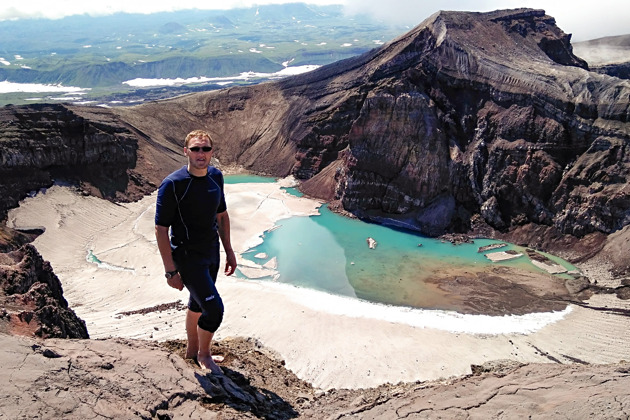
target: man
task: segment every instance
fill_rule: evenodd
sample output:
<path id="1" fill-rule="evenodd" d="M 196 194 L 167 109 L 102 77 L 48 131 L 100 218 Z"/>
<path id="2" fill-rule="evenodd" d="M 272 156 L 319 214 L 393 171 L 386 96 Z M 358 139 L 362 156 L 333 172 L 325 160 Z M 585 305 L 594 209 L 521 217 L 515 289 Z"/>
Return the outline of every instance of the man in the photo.
<path id="1" fill-rule="evenodd" d="M 168 285 L 181 291 L 185 286 L 190 293 L 186 319 L 187 343 L 186 358 L 196 358 L 199 365 L 215 374 L 223 373 L 211 356 L 211 341 L 223 318 L 223 303 L 215 286 L 219 267 L 219 237 L 226 254 L 225 274 L 229 276 L 234 273 L 237 264 L 230 240 L 230 222 L 223 190 L 223 176 L 220 170 L 210 165 L 213 143 L 209 133 L 196 129 L 187 135 L 184 146 L 184 153 L 188 161 L 187 165 L 167 176 L 159 187 L 155 219 L 155 230 L 158 248 L 162 259 Z"/>

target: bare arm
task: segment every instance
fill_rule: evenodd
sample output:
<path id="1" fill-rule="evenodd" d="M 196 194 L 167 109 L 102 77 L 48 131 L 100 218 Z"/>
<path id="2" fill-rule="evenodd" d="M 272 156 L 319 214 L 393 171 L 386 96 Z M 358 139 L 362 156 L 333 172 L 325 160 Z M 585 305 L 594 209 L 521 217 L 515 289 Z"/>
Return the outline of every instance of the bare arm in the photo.
<path id="1" fill-rule="evenodd" d="M 164 268 L 166 272 L 176 270 L 176 266 L 172 257 L 171 248 L 169 237 L 169 228 L 164 226 L 156 225 L 155 228 L 155 234 L 159 251 L 163 262 Z M 183 282 L 179 273 L 166 281 L 172 287 L 181 291 L 183 288 Z"/>
<path id="2" fill-rule="evenodd" d="M 226 254 L 225 274 L 229 276 L 234 273 L 237 265 L 236 258 L 234 252 L 232 248 L 230 236 L 230 221 L 229 216 L 227 211 L 217 214 L 218 232 Z"/>

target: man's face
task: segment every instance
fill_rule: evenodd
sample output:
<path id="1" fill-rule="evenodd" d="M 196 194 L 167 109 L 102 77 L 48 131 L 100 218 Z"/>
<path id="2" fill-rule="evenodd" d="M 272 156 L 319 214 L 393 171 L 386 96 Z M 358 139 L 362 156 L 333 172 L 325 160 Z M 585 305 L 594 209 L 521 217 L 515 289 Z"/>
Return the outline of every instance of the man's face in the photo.
<path id="1" fill-rule="evenodd" d="M 208 150 L 211 146 L 209 140 L 201 137 L 195 137 L 189 140 L 188 147 L 185 147 L 184 152 L 188 159 L 189 170 L 191 169 L 199 171 L 205 171 L 211 160 L 212 155 L 212 151 Z M 204 147 L 208 151 L 203 151 Z"/>

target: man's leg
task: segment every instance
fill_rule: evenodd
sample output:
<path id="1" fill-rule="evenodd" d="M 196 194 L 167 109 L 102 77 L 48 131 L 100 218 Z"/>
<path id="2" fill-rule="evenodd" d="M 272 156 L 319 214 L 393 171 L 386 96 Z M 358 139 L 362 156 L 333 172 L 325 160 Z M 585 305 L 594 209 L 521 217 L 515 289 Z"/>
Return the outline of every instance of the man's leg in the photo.
<path id="1" fill-rule="evenodd" d="M 187 345 L 185 359 L 197 359 L 198 354 L 199 350 L 199 339 L 197 330 L 198 326 L 197 327 L 198 320 L 202 313 L 192 311 L 188 308 L 186 318 Z M 224 360 L 224 356 L 218 355 L 212 355 L 213 362 L 220 363 Z"/>
<path id="2" fill-rule="evenodd" d="M 214 361 L 211 352 L 211 344 L 214 333 L 203 329 L 201 327 L 197 327 L 197 331 L 199 350 L 197 356 L 197 360 L 200 366 L 204 369 L 210 370 L 214 374 L 223 374 L 221 369 Z"/>
<path id="3" fill-rule="evenodd" d="M 197 326 L 200 315 L 201 317 L 201 312 L 194 312 L 189 309 L 188 308 L 186 316 L 186 329 L 188 344 L 187 342 L 186 355 L 186 359 L 192 359 L 196 358 L 199 350 L 199 339 L 197 331 Z"/>
<path id="4" fill-rule="evenodd" d="M 194 279 L 194 281 L 186 281 L 185 284 L 190 292 L 189 307 L 186 317 L 186 329 L 189 342 L 187 347 L 186 356 L 192 358 L 196 355 L 198 364 L 204 369 L 210 370 L 216 374 L 222 374 L 221 370 L 216 364 L 211 353 L 211 344 L 214 333 L 222 322 L 224 308 L 222 300 L 216 289 L 214 279 L 218 270 L 218 247 L 215 258 L 204 258 L 197 260 L 189 260 L 185 267 L 186 271 L 182 274 L 184 279 Z"/>

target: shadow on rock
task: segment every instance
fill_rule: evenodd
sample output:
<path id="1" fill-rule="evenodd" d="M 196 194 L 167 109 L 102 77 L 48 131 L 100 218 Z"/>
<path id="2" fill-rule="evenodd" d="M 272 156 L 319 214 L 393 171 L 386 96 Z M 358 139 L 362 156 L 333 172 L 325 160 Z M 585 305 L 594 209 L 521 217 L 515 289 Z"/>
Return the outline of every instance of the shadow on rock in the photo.
<path id="1" fill-rule="evenodd" d="M 291 405 L 275 393 L 265 389 L 258 388 L 252 385 L 247 377 L 236 371 L 222 366 L 224 375 L 203 374 L 195 373 L 196 378 L 209 397 L 204 403 L 213 404 L 221 403 L 241 412 L 249 412 L 259 418 L 272 419 L 289 419 L 296 418 L 300 415 Z"/>

